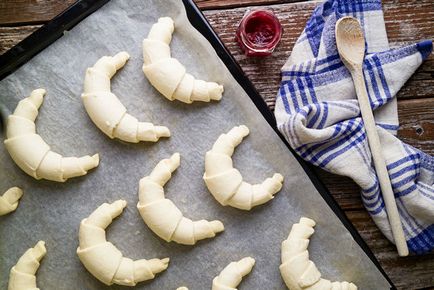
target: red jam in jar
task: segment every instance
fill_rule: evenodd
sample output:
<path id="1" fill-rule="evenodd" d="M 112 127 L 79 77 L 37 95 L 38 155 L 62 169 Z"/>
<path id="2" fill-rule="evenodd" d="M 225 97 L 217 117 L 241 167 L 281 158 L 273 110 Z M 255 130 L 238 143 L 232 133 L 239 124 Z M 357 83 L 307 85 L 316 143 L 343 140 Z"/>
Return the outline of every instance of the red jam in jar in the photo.
<path id="1" fill-rule="evenodd" d="M 282 27 L 277 17 L 270 10 L 253 10 L 246 13 L 242 19 L 237 30 L 236 38 L 241 48 L 247 56 L 266 56 L 271 55 L 281 38 L 282 32 Z"/>

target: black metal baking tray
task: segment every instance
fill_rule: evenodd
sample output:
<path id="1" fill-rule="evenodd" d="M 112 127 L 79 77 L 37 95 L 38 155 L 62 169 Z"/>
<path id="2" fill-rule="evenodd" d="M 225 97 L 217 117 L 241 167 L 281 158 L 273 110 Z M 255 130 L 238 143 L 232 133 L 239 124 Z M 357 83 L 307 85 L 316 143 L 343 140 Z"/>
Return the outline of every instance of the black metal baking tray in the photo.
<path id="1" fill-rule="evenodd" d="M 268 108 L 265 102 L 256 90 L 253 85 L 244 73 L 236 61 L 226 48 L 212 28 L 204 16 L 192 0 L 182 0 L 186 9 L 188 17 L 191 23 L 211 44 L 220 58 L 237 81 L 246 92 L 263 116 L 285 144 L 290 152 L 294 155 L 320 194 L 351 234 L 355 240 L 391 285 L 391 289 L 397 289 L 382 268 L 380 264 L 368 246 L 365 242 L 314 171 L 313 166 L 301 159 L 290 147 L 284 138 L 277 129 L 276 122 L 273 114 Z M 0 80 L 2 80 L 63 35 L 65 31 L 72 29 L 78 23 L 108 2 L 110 0 L 80 0 L 49 22 L 37 30 L 4 54 L 0 56 Z"/>

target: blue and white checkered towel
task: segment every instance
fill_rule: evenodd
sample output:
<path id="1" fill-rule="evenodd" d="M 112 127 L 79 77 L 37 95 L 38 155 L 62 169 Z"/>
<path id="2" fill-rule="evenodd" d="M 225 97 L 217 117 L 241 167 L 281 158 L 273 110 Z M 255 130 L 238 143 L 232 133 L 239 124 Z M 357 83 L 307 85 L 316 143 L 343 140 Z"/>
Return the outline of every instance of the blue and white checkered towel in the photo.
<path id="1" fill-rule="evenodd" d="M 330 172 L 350 177 L 361 187 L 363 203 L 377 225 L 389 240 L 393 239 L 378 181 L 375 172 L 351 76 L 339 58 L 335 40 L 335 21 L 344 16 L 352 16 L 358 18 L 364 30 L 366 41 L 366 57 L 364 63 L 364 73 L 371 104 L 373 109 L 382 146 L 408 245 L 411 252 L 420 253 L 431 251 L 434 247 L 434 158 L 402 142 L 395 137 L 398 127 L 397 103 L 395 95 L 432 50 L 432 41 L 426 41 L 396 49 L 389 48 L 380 0 L 327 0 L 315 9 L 304 30 L 295 45 L 291 55 L 282 69 L 282 80 L 276 101 L 275 114 L 279 129 L 297 153 L 307 161 Z"/>

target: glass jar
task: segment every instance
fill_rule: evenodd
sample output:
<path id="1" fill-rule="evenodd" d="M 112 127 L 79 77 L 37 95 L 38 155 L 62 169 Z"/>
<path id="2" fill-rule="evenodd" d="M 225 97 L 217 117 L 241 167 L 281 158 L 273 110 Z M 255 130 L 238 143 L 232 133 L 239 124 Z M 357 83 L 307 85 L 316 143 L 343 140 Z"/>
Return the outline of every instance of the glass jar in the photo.
<path id="1" fill-rule="evenodd" d="M 279 21 L 272 11 L 268 10 L 249 10 L 243 17 L 239 24 L 236 35 L 236 39 L 246 56 L 266 56 L 271 55 L 281 38 L 283 30 Z"/>

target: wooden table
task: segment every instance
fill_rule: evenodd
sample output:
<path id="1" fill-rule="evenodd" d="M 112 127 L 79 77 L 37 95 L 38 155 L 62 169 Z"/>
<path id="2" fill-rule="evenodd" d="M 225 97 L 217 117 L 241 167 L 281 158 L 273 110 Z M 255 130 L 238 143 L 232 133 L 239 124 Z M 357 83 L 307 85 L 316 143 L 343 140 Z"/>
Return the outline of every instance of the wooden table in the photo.
<path id="1" fill-rule="evenodd" d="M 203 11 L 208 20 L 226 45 L 272 110 L 280 79 L 279 70 L 289 55 L 295 42 L 317 2 L 303 2 L 295 0 L 195 0 Z M 358 188 L 350 179 L 330 174 L 318 169 L 321 178 L 373 251 L 390 277 L 399 289 L 417 289 L 426 287 L 434 289 L 434 253 L 421 256 L 412 256 L 399 259 L 393 245 L 385 239 L 363 207 Z M 432 54 L 423 64 L 397 95 L 400 123 L 399 137 L 406 142 L 432 155 L 434 150 L 434 58 Z M 0 54 L 4 52 L 75 2 L 74 0 L 59 1 L 49 0 L 42 1 L 22 0 L 0 0 Z M 282 22 L 284 29 L 282 42 L 272 56 L 262 59 L 248 58 L 243 55 L 234 41 L 235 30 L 238 22 L 246 10 L 255 5 L 261 5 L 274 10 Z M 386 25 L 390 43 L 394 47 L 419 40 L 434 38 L 434 6 L 432 0 L 383 0 Z"/>

